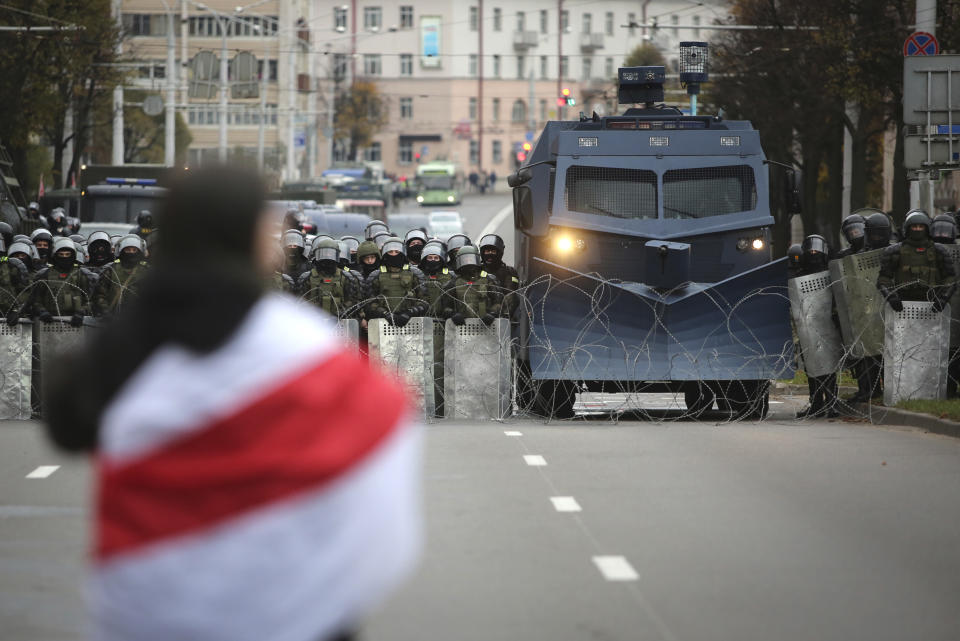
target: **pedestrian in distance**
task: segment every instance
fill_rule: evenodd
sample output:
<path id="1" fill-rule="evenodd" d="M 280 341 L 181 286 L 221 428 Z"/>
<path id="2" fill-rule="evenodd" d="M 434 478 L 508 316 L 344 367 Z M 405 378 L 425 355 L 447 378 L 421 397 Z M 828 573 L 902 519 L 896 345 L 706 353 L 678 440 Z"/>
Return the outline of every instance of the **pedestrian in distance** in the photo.
<path id="1" fill-rule="evenodd" d="M 402 388 L 345 348 L 336 336 L 334 322 L 314 308 L 266 290 L 277 245 L 264 212 L 265 192 L 257 175 L 243 170 L 214 167 L 192 171 L 176 179 L 157 218 L 163 231 L 153 266 L 142 282 L 138 299 L 92 336 L 89 344 L 51 370 L 44 397 L 49 436 L 62 450 L 93 455 L 97 505 L 89 595 L 95 637 L 104 641 L 149 641 L 199 639 L 206 641 L 327 641 L 351 639 L 362 619 L 412 570 L 419 546 L 419 431 Z M 197 228 L 222 230 L 214 235 L 194 233 Z"/>

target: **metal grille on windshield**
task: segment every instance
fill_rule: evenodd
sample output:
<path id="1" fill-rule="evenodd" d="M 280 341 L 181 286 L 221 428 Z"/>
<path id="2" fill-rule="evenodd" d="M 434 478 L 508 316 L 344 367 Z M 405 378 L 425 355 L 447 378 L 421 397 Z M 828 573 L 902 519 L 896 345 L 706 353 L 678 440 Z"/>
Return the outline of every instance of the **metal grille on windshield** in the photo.
<path id="1" fill-rule="evenodd" d="M 665 171 L 663 178 L 664 206 L 664 217 L 668 219 L 678 219 L 701 218 L 753 210 L 756 206 L 757 194 L 753 168 L 748 165 L 713 167 Z"/>
<path id="2" fill-rule="evenodd" d="M 655 172 L 647 170 L 619 169 L 604 167 L 570 166 L 566 173 L 565 199 L 567 209 L 571 211 L 629 219 L 657 219 L 657 177 Z"/>

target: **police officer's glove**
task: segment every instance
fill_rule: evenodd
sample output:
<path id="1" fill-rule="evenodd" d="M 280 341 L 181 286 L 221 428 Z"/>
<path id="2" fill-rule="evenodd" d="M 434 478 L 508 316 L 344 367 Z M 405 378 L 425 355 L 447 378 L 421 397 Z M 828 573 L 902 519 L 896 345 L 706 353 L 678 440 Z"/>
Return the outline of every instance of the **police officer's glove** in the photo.
<path id="1" fill-rule="evenodd" d="M 386 312 L 381 315 L 381 316 L 388 324 L 392 326 L 395 324 L 394 319 L 394 314 L 390 312 Z"/>
<path id="2" fill-rule="evenodd" d="M 453 309 L 449 308 L 444 308 L 443 312 L 442 310 L 442 315 L 443 319 L 451 319 L 454 314 L 454 313 Z"/>
<path id="3" fill-rule="evenodd" d="M 38 318 L 41 322 L 46 323 L 50 323 L 53 319 L 52 315 L 49 311 L 45 310 L 39 313 Z"/>
<path id="4" fill-rule="evenodd" d="M 481 320 L 485 325 L 489 326 L 494 322 L 495 318 L 492 314 L 488 313 L 485 313 Z"/>
<path id="5" fill-rule="evenodd" d="M 890 293 L 887 297 L 887 301 L 891 307 L 895 312 L 902 312 L 904 308 L 902 301 L 898 294 L 894 293 Z"/>
<path id="6" fill-rule="evenodd" d="M 16 326 L 18 324 L 20 316 L 18 311 L 14 309 L 9 311 L 6 317 L 6 321 L 9 326 L 12 327 Z"/>
<path id="7" fill-rule="evenodd" d="M 460 326 L 465 325 L 465 318 L 462 313 L 456 313 L 451 315 L 450 319 L 455 325 Z"/>
<path id="8" fill-rule="evenodd" d="M 70 325 L 74 327 L 78 327 L 82 326 L 83 322 L 83 315 L 79 313 L 76 313 L 71 316 Z"/>
<path id="9" fill-rule="evenodd" d="M 394 324 L 398 327 L 404 327 L 410 320 L 410 316 L 404 313 L 394 313 L 393 318 Z"/>

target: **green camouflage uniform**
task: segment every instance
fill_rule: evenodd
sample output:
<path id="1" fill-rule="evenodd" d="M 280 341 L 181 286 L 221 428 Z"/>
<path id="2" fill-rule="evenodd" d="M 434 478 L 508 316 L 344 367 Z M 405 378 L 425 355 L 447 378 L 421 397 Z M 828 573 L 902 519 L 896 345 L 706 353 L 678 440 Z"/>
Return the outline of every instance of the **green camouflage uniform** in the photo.
<path id="1" fill-rule="evenodd" d="M 92 298 L 94 314 L 98 316 L 117 313 L 121 310 L 122 306 L 136 298 L 138 284 L 146 274 L 149 267 L 147 262 L 142 260 L 131 268 L 126 267 L 117 259 L 101 271 Z"/>

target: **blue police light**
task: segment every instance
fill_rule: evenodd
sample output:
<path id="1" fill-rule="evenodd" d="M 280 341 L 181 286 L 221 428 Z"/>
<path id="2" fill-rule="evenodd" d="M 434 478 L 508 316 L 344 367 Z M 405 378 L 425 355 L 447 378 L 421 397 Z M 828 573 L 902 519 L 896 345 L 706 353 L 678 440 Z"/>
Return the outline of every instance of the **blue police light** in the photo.
<path id="1" fill-rule="evenodd" d="M 157 179 L 149 178 L 129 178 L 107 177 L 105 181 L 106 184 L 121 185 L 155 185 L 158 183 Z"/>
<path id="2" fill-rule="evenodd" d="M 618 104 L 625 104 L 642 103 L 649 104 L 664 101 L 665 67 L 661 66 L 642 66 L 640 67 L 624 67 L 618 69 Z"/>

